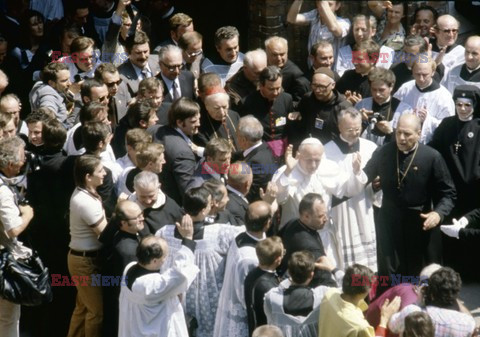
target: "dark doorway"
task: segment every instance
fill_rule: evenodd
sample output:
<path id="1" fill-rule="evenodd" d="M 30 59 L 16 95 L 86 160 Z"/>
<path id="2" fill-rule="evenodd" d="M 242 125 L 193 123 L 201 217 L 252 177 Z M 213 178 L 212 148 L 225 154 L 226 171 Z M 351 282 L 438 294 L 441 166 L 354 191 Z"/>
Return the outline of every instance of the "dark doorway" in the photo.
<path id="1" fill-rule="evenodd" d="M 194 21 L 195 30 L 203 35 L 203 47 L 206 58 L 216 53 L 214 42 L 214 34 L 217 29 L 223 26 L 234 26 L 240 31 L 240 50 L 244 52 L 248 51 L 248 0 L 210 0 L 206 1 L 192 0 L 176 0 L 175 5 L 178 10 L 192 17 Z"/>

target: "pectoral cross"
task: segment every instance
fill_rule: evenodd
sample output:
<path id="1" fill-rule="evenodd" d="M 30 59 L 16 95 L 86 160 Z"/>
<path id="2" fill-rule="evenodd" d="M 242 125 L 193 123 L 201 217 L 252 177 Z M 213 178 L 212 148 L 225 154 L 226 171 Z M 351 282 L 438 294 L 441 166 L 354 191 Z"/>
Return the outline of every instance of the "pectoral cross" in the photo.
<path id="1" fill-rule="evenodd" d="M 455 149 L 455 154 L 458 154 L 459 147 L 460 148 L 463 146 L 459 143 L 458 139 L 457 141 L 454 145 Z"/>

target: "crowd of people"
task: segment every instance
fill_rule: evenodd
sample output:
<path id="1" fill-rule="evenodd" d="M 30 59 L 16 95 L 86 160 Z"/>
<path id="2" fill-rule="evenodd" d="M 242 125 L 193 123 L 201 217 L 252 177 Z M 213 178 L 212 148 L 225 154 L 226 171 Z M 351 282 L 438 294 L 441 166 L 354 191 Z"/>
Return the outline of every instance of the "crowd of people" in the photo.
<path id="1" fill-rule="evenodd" d="M 270 35 L 261 48 L 240 52 L 240 32 L 233 26 L 218 27 L 212 41 L 217 52 L 205 56 L 201 32 L 196 31 L 192 17 L 175 9 L 173 0 L 126 0 L 24 1 L 5 0 L 0 26 L 0 245 L 20 257 L 35 249 L 52 276 L 53 302 L 37 307 L 24 307 L 0 298 L 0 337 L 36 336 L 303 337 L 377 336 L 476 337 L 475 321 L 458 298 L 463 280 L 480 281 L 479 269 L 471 265 L 480 241 L 480 36 L 473 34 L 457 45 L 460 23 L 452 14 L 439 15 L 433 7 L 417 4 L 411 25 L 406 22 L 407 3 L 398 1 L 368 1 L 366 12 L 338 17 L 342 1 L 315 1 L 315 9 L 302 13 L 303 0 L 292 1 L 285 19 L 291 25 L 309 25 L 307 70 L 288 59 L 288 39 Z"/>

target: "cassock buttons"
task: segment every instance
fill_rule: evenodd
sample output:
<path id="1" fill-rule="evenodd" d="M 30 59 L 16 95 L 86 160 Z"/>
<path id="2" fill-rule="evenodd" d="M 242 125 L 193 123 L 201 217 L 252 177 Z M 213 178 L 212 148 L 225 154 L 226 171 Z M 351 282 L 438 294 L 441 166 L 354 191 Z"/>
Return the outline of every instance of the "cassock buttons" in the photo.
<path id="1" fill-rule="evenodd" d="M 473 132 L 469 132 L 467 135 L 468 138 L 473 138 L 474 137 L 474 133 Z"/>

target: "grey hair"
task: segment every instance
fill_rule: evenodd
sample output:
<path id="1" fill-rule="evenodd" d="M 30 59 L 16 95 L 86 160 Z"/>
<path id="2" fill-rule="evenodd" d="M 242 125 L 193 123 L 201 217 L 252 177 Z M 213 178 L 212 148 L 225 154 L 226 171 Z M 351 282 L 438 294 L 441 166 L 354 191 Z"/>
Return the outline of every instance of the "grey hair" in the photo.
<path id="1" fill-rule="evenodd" d="M 10 138 L 2 139 L 0 142 L 0 169 L 4 169 L 11 163 L 19 163 L 21 160 L 19 152 L 19 149 L 24 149 L 26 143 L 20 138 L 16 136 Z"/>
<path id="2" fill-rule="evenodd" d="M 404 47 L 409 47 L 420 46 L 419 51 L 420 52 L 422 53 L 426 51 L 427 49 L 427 42 L 421 37 L 417 35 L 410 35 L 406 37 L 404 41 Z"/>
<path id="3" fill-rule="evenodd" d="M 244 57 L 244 65 L 248 67 L 248 68 L 252 68 L 255 60 L 256 59 L 261 57 L 265 64 L 267 64 L 267 58 L 266 53 L 263 49 L 259 48 L 254 50 L 253 50 L 246 53 Z"/>
<path id="4" fill-rule="evenodd" d="M 167 45 L 163 47 L 162 47 L 158 53 L 158 57 L 160 62 L 162 62 L 165 60 L 167 53 L 168 53 L 172 52 L 177 53 L 180 55 L 182 55 L 182 49 L 175 45 Z"/>
<path id="5" fill-rule="evenodd" d="M 338 114 L 338 121 L 339 121 L 348 115 L 349 116 L 353 118 L 362 118 L 362 116 L 361 114 L 356 108 L 352 107 L 348 107 L 348 108 L 341 110 Z"/>
<path id="6" fill-rule="evenodd" d="M 158 175 L 152 172 L 148 171 L 143 171 L 141 172 L 135 176 L 134 181 L 134 187 L 135 191 L 138 188 L 145 189 L 150 188 L 153 186 L 159 186 L 159 180 Z"/>
<path id="7" fill-rule="evenodd" d="M 3 112 L 1 108 L 4 103 L 5 105 L 7 101 L 8 102 L 14 101 L 18 104 L 21 105 L 21 102 L 19 98 L 16 94 L 10 93 L 9 94 L 3 95 L 0 99 L 0 111 Z"/>
<path id="8" fill-rule="evenodd" d="M 273 43 L 280 43 L 287 47 L 288 50 L 288 42 L 285 38 L 278 36 L 273 36 L 265 40 L 265 48 L 267 48 Z"/>
<path id="9" fill-rule="evenodd" d="M 264 132 L 263 127 L 259 120 L 252 115 L 248 115 L 240 118 L 237 129 L 239 133 L 243 136 L 250 142 L 255 143 L 261 140 Z"/>
<path id="10" fill-rule="evenodd" d="M 257 327 L 254 331 L 251 337 L 284 337 L 282 330 L 276 326 L 272 325 L 264 325 Z"/>

